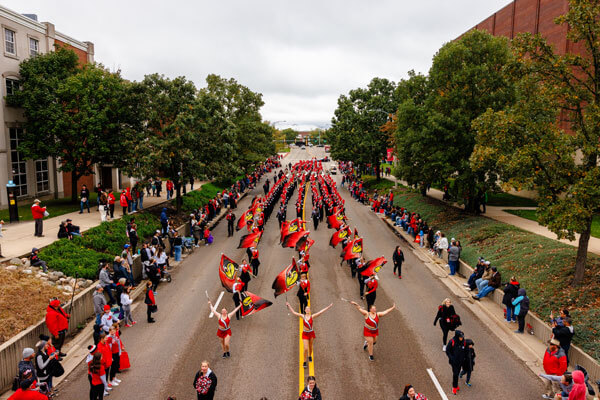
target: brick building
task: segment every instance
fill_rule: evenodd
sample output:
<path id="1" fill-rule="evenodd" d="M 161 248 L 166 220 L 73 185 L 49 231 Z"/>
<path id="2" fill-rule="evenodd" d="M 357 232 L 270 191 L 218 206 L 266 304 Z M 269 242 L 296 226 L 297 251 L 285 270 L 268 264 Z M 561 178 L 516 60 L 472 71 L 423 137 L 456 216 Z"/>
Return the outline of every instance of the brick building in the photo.
<path id="1" fill-rule="evenodd" d="M 57 163 L 53 158 L 34 160 L 26 160 L 18 150 L 19 140 L 23 132 L 24 115 L 21 109 L 6 106 L 5 96 L 19 88 L 19 64 L 27 58 L 52 51 L 59 45 L 73 50 L 77 55 L 81 64 L 94 62 L 94 45 L 90 42 L 82 42 L 55 30 L 55 26 L 48 22 L 38 22 L 35 15 L 23 15 L 0 5 L 0 26 L 2 38 L 2 54 L 0 58 L 0 89 L 2 98 L 0 108 L 0 208 L 7 207 L 6 185 L 10 179 L 16 184 L 20 199 L 49 196 L 56 194 L 60 196 L 71 196 L 70 173 L 59 173 Z M 108 187 L 119 181 L 118 171 L 109 167 L 97 167 L 94 175 L 80 179 L 80 184 L 85 183 L 91 188 L 98 181 L 107 182 Z"/>

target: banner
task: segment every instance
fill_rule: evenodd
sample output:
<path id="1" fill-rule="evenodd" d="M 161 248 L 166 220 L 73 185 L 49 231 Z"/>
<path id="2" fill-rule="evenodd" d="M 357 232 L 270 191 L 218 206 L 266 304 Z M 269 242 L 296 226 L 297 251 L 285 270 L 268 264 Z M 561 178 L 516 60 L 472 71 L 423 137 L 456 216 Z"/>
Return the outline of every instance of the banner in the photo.
<path id="1" fill-rule="evenodd" d="M 223 287 L 229 292 L 233 292 L 232 288 L 234 283 L 237 276 L 237 272 L 239 265 L 234 261 L 222 253 L 219 268 L 219 276 Z"/>
<path id="2" fill-rule="evenodd" d="M 341 209 L 340 211 L 336 211 L 334 214 L 327 217 L 328 228 L 339 229 L 344 221 L 346 216 L 342 213 Z"/>
<path id="3" fill-rule="evenodd" d="M 256 231 L 258 232 L 253 232 L 249 234 L 242 236 L 239 243 L 238 248 L 243 248 L 256 247 L 261 237 L 262 233 L 261 231 Z"/>
<path id="4" fill-rule="evenodd" d="M 253 209 L 247 209 L 238 220 L 237 226 L 236 227 L 236 231 L 238 231 L 244 227 L 248 225 L 253 223 L 254 215 Z"/>
<path id="5" fill-rule="evenodd" d="M 344 228 L 342 228 L 335 232 L 332 236 L 329 243 L 330 245 L 331 246 L 335 248 L 339 243 L 345 239 L 349 239 L 351 232 L 350 228 L 347 226 Z"/>
<path id="6" fill-rule="evenodd" d="M 281 272 L 277 276 L 273 282 L 272 287 L 275 291 L 274 295 L 276 297 L 290 290 L 295 285 L 299 278 L 299 270 L 294 258 L 292 258 L 292 263 Z"/>
<path id="7" fill-rule="evenodd" d="M 382 266 L 386 264 L 387 260 L 383 256 L 367 262 L 364 267 L 359 269 L 358 271 L 364 276 L 369 276 L 378 273 Z"/>
<path id="8" fill-rule="evenodd" d="M 250 292 L 246 291 L 241 293 L 241 303 L 242 307 L 240 309 L 242 316 L 247 316 L 259 311 L 267 307 L 272 305 L 272 302 L 262 298 Z"/>
<path id="9" fill-rule="evenodd" d="M 363 248 L 363 238 L 358 238 L 351 241 L 347 244 L 342 253 L 341 256 L 343 260 L 347 260 L 359 258 L 362 256 Z"/>
<path id="10" fill-rule="evenodd" d="M 282 247 L 287 248 L 285 247 L 295 248 L 297 243 L 301 238 L 306 237 L 310 234 L 310 231 L 301 231 L 299 232 L 291 233 L 287 235 L 284 239 L 282 243 Z"/>

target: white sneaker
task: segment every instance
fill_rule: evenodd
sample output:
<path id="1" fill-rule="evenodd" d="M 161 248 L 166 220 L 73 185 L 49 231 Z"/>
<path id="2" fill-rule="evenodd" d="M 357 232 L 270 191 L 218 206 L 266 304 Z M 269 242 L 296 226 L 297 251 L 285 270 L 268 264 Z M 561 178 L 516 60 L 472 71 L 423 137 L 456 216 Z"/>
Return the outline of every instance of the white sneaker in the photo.
<path id="1" fill-rule="evenodd" d="M 110 382 L 112 386 L 118 386 L 119 384 L 120 383 L 116 382 L 116 380 L 112 379 L 114 380 Z"/>
<path id="2" fill-rule="evenodd" d="M 108 396 L 111 394 L 109 392 L 105 391 L 104 390 L 103 396 Z"/>
<path id="3" fill-rule="evenodd" d="M 469 284 L 465 282 L 464 284 L 463 282 L 463 286 L 467 287 L 471 286 Z"/>
<path id="4" fill-rule="evenodd" d="M 444 351 L 445 353 L 446 349 L 446 345 L 443 345 L 442 347 L 442 351 Z"/>
<path id="5" fill-rule="evenodd" d="M 473 290 L 469 287 L 466 287 L 465 290 L 469 291 Z"/>
<path id="6" fill-rule="evenodd" d="M 114 381 L 118 382 L 116 383 L 120 383 L 123 381 L 117 378 L 114 378 Z"/>

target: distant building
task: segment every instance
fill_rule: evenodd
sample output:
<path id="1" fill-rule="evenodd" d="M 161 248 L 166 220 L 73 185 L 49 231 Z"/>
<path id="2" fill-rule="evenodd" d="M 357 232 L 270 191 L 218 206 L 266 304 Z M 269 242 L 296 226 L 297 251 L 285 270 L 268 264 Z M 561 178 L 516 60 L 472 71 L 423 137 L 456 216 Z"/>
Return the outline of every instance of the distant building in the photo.
<path id="1" fill-rule="evenodd" d="M 19 64 L 25 59 L 54 50 L 57 45 L 71 49 L 76 53 L 81 64 L 94 62 L 94 45 L 90 42 L 82 42 L 57 31 L 51 22 L 38 22 L 36 16 L 32 14 L 22 15 L 0 5 L 0 26 L 2 37 L 2 56 L 0 56 L 0 71 L 1 75 L 0 86 L 2 101 L 0 108 L 0 208 L 7 207 L 6 185 L 10 179 L 16 184 L 20 199 L 48 196 L 57 193 L 61 196 L 70 196 L 71 173 L 58 173 L 56 160 L 49 158 L 34 160 L 25 160 L 17 149 L 23 130 L 24 119 L 23 110 L 6 105 L 5 96 L 19 89 Z M 120 180 L 115 169 L 108 167 L 98 167 L 95 176 L 90 176 L 80 179 L 80 184 L 85 183 L 91 189 L 97 181 L 105 182 L 107 186 L 113 186 L 113 181 Z"/>

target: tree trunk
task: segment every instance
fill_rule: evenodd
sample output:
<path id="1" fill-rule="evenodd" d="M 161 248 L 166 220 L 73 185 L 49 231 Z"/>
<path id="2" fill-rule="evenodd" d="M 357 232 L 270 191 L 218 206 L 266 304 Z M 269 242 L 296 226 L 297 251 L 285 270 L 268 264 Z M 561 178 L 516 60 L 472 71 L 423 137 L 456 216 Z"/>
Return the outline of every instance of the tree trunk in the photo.
<path id="1" fill-rule="evenodd" d="M 78 201 L 78 197 L 77 184 L 78 180 L 81 176 L 74 171 L 71 174 L 71 202 L 73 203 L 77 203 Z"/>
<path id="2" fill-rule="evenodd" d="M 380 174 L 380 166 L 378 162 L 376 163 L 374 163 L 375 172 L 376 176 L 376 180 L 379 181 L 381 177 Z"/>
<path id="3" fill-rule="evenodd" d="M 176 192 L 176 207 L 177 213 L 179 213 L 181 209 L 182 200 L 181 197 L 181 185 L 178 183 L 175 184 Z"/>
<path id="4" fill-rule="evenodd" d="M 574 277 L 572 283 L 573 286 L 580 285 L 583 281 L 585 273 L 585 269 L 586 265 L 589 241 L 591 235 L 591 231 L 592 217 L 587 222 L 586 227 L 580 235 L 577 254 L 575 265 L 575 270 Z"/>

